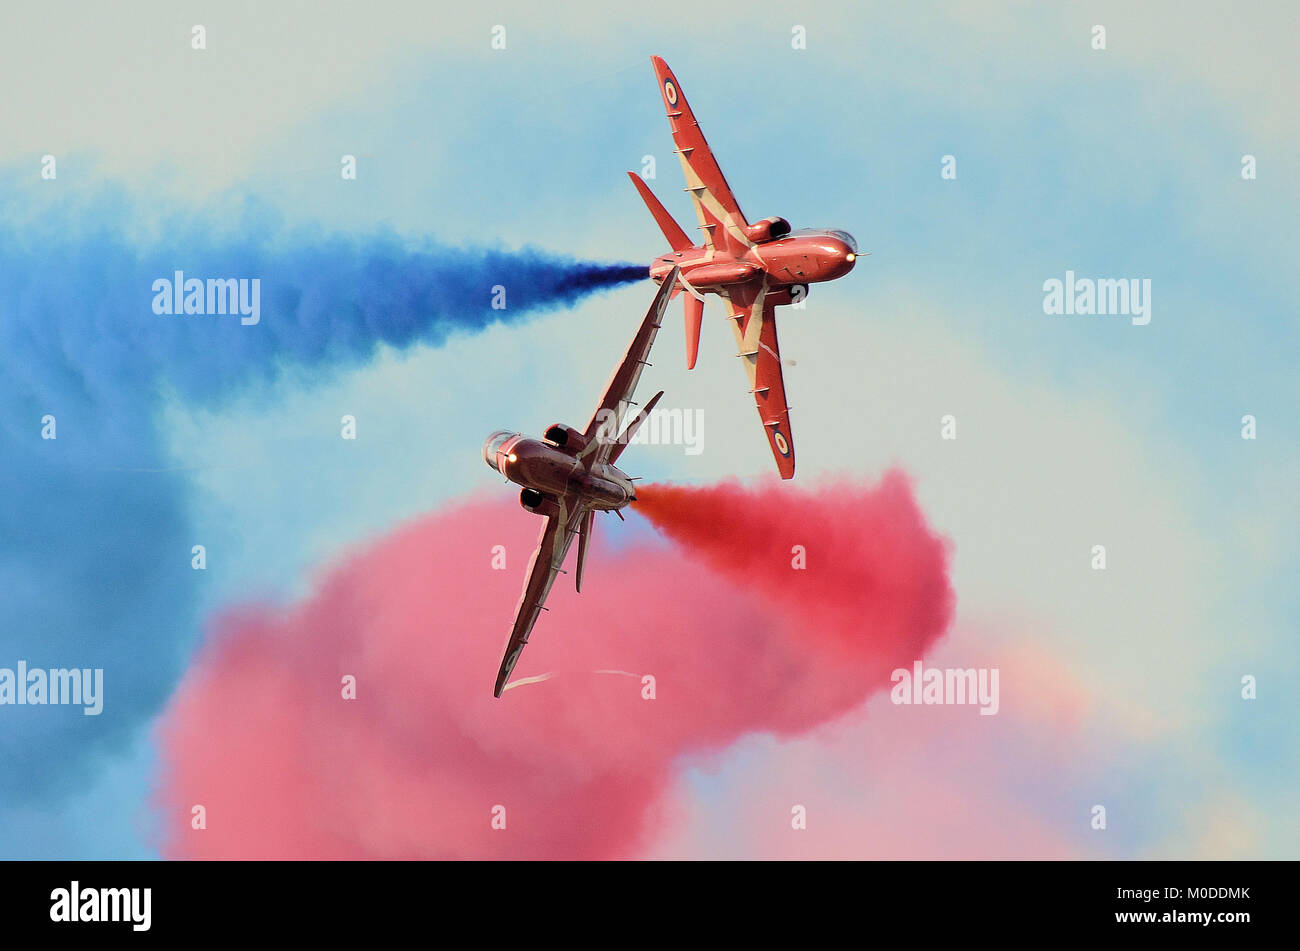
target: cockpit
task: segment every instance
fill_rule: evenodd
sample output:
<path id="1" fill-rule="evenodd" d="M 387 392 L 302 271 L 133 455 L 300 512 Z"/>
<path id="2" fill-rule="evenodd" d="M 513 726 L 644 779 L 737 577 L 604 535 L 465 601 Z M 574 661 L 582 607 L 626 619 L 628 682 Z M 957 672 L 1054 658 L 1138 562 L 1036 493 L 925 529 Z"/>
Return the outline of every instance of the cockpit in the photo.
<path id="1" fill-rule="evenodd" d="M 509 431 L 496 431 L 489 436 L 483 445 L 483 458 L 490 468 L 499 471 L 498 462 L 498 456 L 502 446 L 516 434 Z"/>
<path id="2" fill-rule="evenodd" d="M 841 230 L 830 230 L 828 233 L 842 241 L 849 247 L 850 251 L 856 254 L 858 250 L 858 245 L 852 235 L 845 231 Z"/>
<path id="3" fill-rule="evenodd" d="M 856 255 L 858 248 L 856 241 L 850 233 L 842 230 L 827 230 L 811 228 L 802 228 L 791 232 L 790 237 L 811 236 L 815 237 L 830 236 L 843 242 L 848 248 L 851 253 Z"/>

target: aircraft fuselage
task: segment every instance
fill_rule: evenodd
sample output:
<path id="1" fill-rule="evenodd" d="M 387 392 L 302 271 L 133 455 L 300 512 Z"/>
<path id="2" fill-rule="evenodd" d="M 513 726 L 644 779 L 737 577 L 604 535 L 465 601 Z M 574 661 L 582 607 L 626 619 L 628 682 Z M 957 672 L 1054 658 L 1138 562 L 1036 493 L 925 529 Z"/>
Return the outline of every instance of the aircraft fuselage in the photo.
<path id="1" fill-rule="evenodd" d="M 597 463 L 588 470 L 566 444 L 562 448 L 549 440 L 538 440 L 507 431 L 498 431 L 489 436 L 483 447 L 484 458 L 488 465 L 518 485 L 548 498 L 563 496 L 572 501 L 581 501 L 593 509 L 605 511 L 621 509 L 634 500 L 635 488 L 631 479 L 613 464 Z M 525 508 L 536 512 L 541 506 L 539 501 L 531 506 L 524 501 Z M 569 439 L 580 438 L 576 432 L 569 430 Z"/>
<path id="2" fill-rule="evenodd" d="M 681 269 L 680 281 L 699 293 L 727 291 L 740 286 L 754 286 L 766 276 L 770 295 L 774 303 L 787 303 L 793 287 L 834 280 L 853 270 L 857 255 L 857 243 L 847 232 L 831 230 L 824 231 L 802 230 L 780 238 L 753 244 L 740 257 L 717 247 L 712 249 L 702 245 L 662 255 L 654 260 L 650 267 L 650 277 L 659 284 L 675 265 Z"/>

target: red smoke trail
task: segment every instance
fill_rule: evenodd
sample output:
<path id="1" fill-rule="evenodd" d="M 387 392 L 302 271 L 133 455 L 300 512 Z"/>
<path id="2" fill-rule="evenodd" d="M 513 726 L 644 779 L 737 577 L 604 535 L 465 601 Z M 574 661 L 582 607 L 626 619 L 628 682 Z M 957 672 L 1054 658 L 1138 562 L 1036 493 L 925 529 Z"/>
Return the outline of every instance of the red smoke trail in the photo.
<path id="1" fill-rule="evenodd" d="M 943 546 L 925 537 L 924 520 L 904 475 L 893 471 L 870 493 L 850 483 L 825 486 L 812 493 L 788 493 L 773 479 L 761 488 L 745 490 L 736 481 L 708 487 L 650 485 L 639 488 L 637 510 L 688 552 L 734 583 L 759 587 L 776 605 L 798 616 L 819 643 L 835 644 L 862 659 L 909 644 L 918 652 L 929 644 L 917 635 L 946 628 L 952 608 Z"/>
<path id="2" fill-rule="evenodd" d="M 920 657 L 948 625 L 952 609 L 944 543 L 928 531 L 905 478 L 892 473 L 874 490 L 846 484 L 811 492 L 785 486 L 643 487 L 639 507 L 674 543 L 637 543 L 612 552 L 597 539 L 580 597 L 562 575 L 514 677 L 556 673 L 548 682 L 517 686 L 495 701 L 492 683 L 539 523 L 513 504 L 469 502 L 413 523 L 331 569 L 310 599 L 288 609 L 249 608 L 219 618 L 160 726 L 165 767 L 159 794 L 167 816 L 165 853 L 178 857 L 551 857 L 594 858 L 636 855 L 660 832 L 667 791 L 683 754 L 718 751 L 749 732 L 800 733 L 834 718 L 888 684 L 889 671 Z M 343 676 L 356 677 L 357 699 L 341 698 Z M 190 828 L 194 805 L 205 807 L 206 830 Z M 507 570 L 493 570 L 493 546 L 505 546 Z M 505 806 L 506 830 L 491 828 L 495 806 Z M 804 546 L 806 568 L 793 567 L 795 545 Z M 654 677 L 655 699 L 643 699 L 645 675 Z M 626 670 L 636 677 L 593 673 L 599 670 Z"/>

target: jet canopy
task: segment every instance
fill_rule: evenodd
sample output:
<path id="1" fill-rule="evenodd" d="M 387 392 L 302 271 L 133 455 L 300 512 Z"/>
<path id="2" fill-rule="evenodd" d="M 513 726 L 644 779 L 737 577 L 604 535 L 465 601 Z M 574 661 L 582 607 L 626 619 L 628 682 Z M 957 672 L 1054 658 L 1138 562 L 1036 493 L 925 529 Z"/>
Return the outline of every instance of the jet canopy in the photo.
<path id="1" fill-rule="evenodd" d="M 830 230 L 829 234 L 841 240 L 849 247 L 850 251 L 856 254 L 858 250 L 858 246 L 855 239 L 850 233 L 842 230 Z"/>
<path id="2" fill-rule="evenodd" d="M 841 230 L 824 230 L 809 228 L 804 228 L 793 231 L 792 236 L 831 236 L 843 242 L 854 255 L 858 252 L 858 246 L 854 237 L 848 232 Z"/>

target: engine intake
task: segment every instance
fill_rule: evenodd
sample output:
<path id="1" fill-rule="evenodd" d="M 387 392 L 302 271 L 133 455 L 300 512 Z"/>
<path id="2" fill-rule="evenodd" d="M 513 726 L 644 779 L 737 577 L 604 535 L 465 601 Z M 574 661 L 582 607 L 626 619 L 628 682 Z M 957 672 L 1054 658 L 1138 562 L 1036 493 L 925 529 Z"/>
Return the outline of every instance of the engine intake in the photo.
<path id="1" fill-rule="evenodd" d="M 554 498 L 536 489 L 526 488 L 520 492 L 520 504 L 528 512 L 544 516 L 551 516 L 558 513 L 558 507 Z"/>
<path id="2" fill-rule="evenodd" d="M 780 239 L 790 234 L 791 226 L 786 219 L 774 216 L 763 219 L 745 228 L 747 237 L 756 243 L 762 243 Z"/>
<path id="3" fill-rule="evenodd" d="M 573 454 L 580 452 L 586 445 L 587 441 L 584 434 L 565 424 L 557 423 L 548 427 L 544 434 L 544 438 L 557 448 Z"/>

